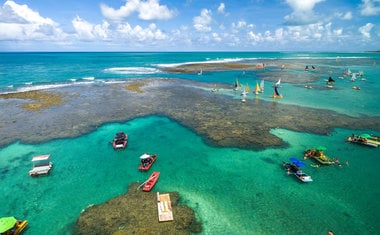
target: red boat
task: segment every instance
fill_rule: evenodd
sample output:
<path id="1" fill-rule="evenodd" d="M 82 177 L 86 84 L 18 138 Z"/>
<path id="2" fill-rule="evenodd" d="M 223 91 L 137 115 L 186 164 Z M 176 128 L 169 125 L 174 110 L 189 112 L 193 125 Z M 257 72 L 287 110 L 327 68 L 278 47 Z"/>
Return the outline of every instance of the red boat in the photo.
<path id="1" fill-rule="evenodd" d="M 151 155 L 147 153 L 146 153 L 141 156 L 140 157 L 140 161 L 139 170 L 142 171 L 148 171 L 155 161 L 157 157 L 157 154 Z"/>
<path id="2" fill-rule="evenodd" d="M 143 191 L 147 192 L 151 191 L 154 186 L 156 183 L 159 177 L 160 173 L 161 172 L 153 172 L 149 178 L 145 183 L 143 189 Z"/>

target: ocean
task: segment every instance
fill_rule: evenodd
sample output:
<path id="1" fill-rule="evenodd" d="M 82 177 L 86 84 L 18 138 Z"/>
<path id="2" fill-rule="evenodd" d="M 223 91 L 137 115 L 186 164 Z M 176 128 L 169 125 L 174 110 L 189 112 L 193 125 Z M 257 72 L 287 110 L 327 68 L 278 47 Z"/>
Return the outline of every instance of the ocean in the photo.
<path id="1" fill-rule="evenodd" d="M 380 205 L 377 201 L 380 195 L 379 179 L 380 149 L 350 144 L 345 141 L 349 135 L 367 133 L 380 136 L 380 129 L 348 129 L 336 128 L 326 135 L 287 130 L 280 126 L 271 130 L 272 134 L 282 139 L 288 145 L 282 148 L 246 149 L 208 145 L 203 137 L 169 117 L 152 115 L 119 122 L 105 122 L 94 131 L 72 138 L 60 138 L 35 144 L 29 144 L 17 140 L 0 148 L 0 200 L 2 204 L 0 216 L 13 216 L 30 221 L 25 234 L 70 234 L 81 211 L 89 205 L 102 203 L 126 192 L 128 185 L 133 182 L 144 182 L 151 172 L 142 173 L 137 170 L 139 156 L 146 152 L 157 153 L 159 157 L 152 170 L 162 172 L 154 191 L 164 192 L 178 191 L 182 202 L 194 209 L 197 219 L 202 222 L 203 234 L 325 234 L 330 230 L 337 234 L 380 234 Z M 288 105 L 329 110 L 348 116 L 380 118 L 380 72 L 379 67 L 380 53 L 370 52 L 357 53 L 297 52 L 186 52 L 36 53 L 0 53 L 0 94 L 37 90 L 52 90 L 63 87 L 69 89 L 78 85 L 97 88 L 132 79 L 184 79 L 220 86 L 233 84 L 237 79 L 243 86 L 248 85 L 253 90 L 257 81 L 266 80 L 265 90 L 260 100 L 274 102 L 277 108 Z M 206 69 L 192 73 L 180 73 L 170 72 L 170 68 L 192 64 L 255 64 L 265 60 L 266 70 Z M 312 160 L 303 160 L 303 150 L 321 145 L 327 147 L 326 155 L 339 158 L 343 165 L 312 167 Z M 28 176 L 33 155 L 51 153 L 55 168 L 48 177 L 32 178 Z M 313 182 L 301 183 L 294 177 L 288 176 L 282 167 L 282 163 L 295 156 L 306 164 L 304 171 L 313 177 Z M 130 138 L 127 150 L 115 152 L 108 143 L 119 130 L 126 130 Z M 234 95 L 232 90 L 222 90 L 216 94 L 236 101 L 236 105 L 251 105 L 253 111 L 255 104 L 253 92 L 247 97 L 248 103 L 240 103 L 240 95 Z M 280 78 L 282 99 L 274 100 L 270 97 L 273 92 L 272 85 Z M 330 75 L 336 82 L 333 89 L 326 88 L 325 84 Z M 13 103 L 0 99 L 1 110 L 9 109 Z M 357 74 L 364 73 L 355 79 L 350 76 L 344 76 L 344 71 L 348 69 Z M 2 121 L 7 113 L 0 112 L 0 133 L 6 124 Z M 304 71 L 306 65 L 316 67 L 316 71 Z M 278 69 L 279 64 L 287 65 L 283 72 Z M 313 89 L 305 89 L 307 84 Z M 361 90 L 351 89 L 355 86 Z"/>

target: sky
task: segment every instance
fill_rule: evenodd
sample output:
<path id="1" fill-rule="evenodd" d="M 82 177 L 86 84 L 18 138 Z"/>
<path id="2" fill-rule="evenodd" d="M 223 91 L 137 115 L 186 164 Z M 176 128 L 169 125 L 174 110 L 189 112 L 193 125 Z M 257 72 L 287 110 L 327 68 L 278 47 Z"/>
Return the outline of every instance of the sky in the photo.
<path id="1" fill-rule="evenodd" d="M 0 0 L 0 51 L 343 51 L 369 51 L 380 50 L 380 0 L 182 0 L 67 0 L 63 1 L 51 0 Z"/>

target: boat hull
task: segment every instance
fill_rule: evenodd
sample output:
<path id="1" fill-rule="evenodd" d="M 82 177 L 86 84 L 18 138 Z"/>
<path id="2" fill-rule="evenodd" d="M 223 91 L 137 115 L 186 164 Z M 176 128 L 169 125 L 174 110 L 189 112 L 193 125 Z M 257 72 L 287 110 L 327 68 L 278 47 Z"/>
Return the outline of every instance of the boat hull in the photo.
<path id="1" fill-rule="evenodd" d="M 152 190 L 156 183 L 159 177 L 160 173 L 161 172 L 153 172 L 149 178 L 144 185 L 142 190 L 146 192 L 150 192 Z"/>
<path id="2" fill-rule="evenodd" d="M 16 231 L 15 229 L 14 235 L 18 235 L 21 234 L 28 224 L 28 221 L 26 220 L 22 221 L 18 221 L 20 222 L 16 225 Z"/>

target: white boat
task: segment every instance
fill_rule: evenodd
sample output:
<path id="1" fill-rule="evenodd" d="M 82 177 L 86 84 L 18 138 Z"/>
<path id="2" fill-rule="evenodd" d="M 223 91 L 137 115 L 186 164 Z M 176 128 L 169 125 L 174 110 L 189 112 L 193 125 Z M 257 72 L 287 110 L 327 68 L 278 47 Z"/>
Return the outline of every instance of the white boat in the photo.
<path id="1" fill-rule="evenodd" d="M 46 175 L 49 174 L 53 166 L 53 163 L 49 160 L 50 158 L 50 154 L 46 154 L 48 155 L 42 155 L 33 157 L 32 160 L 33 166 L 32 170 L 29 171 L 29 175 L 32 176 Z"/>

